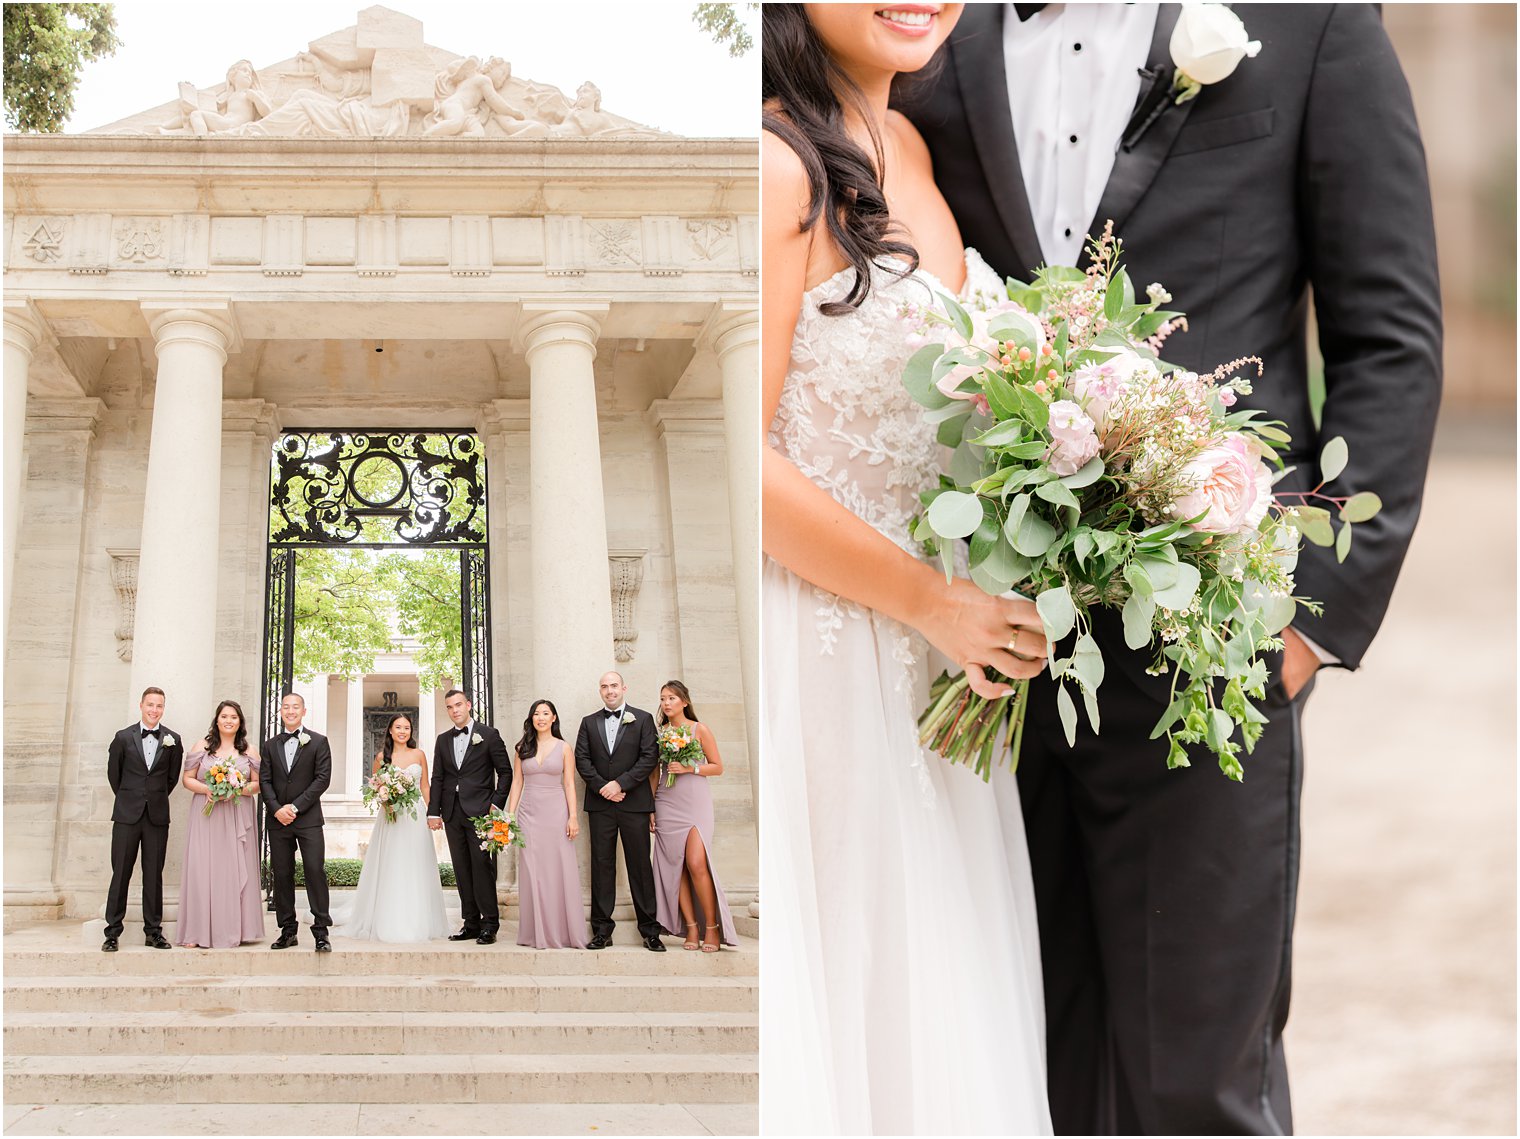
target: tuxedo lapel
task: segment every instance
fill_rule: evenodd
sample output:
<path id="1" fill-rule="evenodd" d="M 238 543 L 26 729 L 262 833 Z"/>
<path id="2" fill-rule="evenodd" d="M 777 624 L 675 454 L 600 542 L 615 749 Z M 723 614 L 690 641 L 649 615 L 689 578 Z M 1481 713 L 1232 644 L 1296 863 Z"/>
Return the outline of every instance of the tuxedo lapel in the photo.
<path id="1" fill-rule="evenodd" d="M 1197 99 L 1176 106 L 1172 85 L 1174 73 L 1169 44 L 1181 8 L 1176 4 L 1160 4 L 1147 61 L 1141 95 L 1125 131 L 1098 208 L 1087 230 L 1096 235 L 1110 219 L 1119 229 L 1154 180 Z M 1085 249 L 1080 265 L 1091 263 Z"/>
<path id="2" fill-rule="evenodd" d="M 136 755 L 145 774 L 148 770 L 145 750 L 143 746 L 143 741 L 141 725 L 140 724 L 131 728 L 131 736 Z M 162 743 L 159 748 L 162 750 Z"/>
<path id="3" fill-rule="evenodd" d="M 1006 4 L 967 5 L 949 44 L 966 119 L 997 213 L 1020 262 L 1019 275 L 1043 263 L 1044 259 L 1026 193 L 1008 99 L 1002 33 Z"/>

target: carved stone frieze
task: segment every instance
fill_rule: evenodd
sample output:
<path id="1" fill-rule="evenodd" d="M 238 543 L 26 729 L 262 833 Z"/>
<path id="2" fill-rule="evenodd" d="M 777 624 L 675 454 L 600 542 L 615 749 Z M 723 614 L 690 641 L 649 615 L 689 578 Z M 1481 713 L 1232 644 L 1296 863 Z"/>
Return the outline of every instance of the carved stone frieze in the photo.
<path id="1" fill-rule="evenodd" d="M 638 637 L 635 615 L 635 607 L 644 572 L 645 550 L 614 550 L 609 552 L 614 632 L 614 655 L 617 662 L 625 664 L 634 658 L 634 644 Z"/>
<path id="2" fill-rule="evenodd" d="M 65 224 L 63 219 L 41 219 L 27 229 L 23 248 L 28 257 L 41 264 L 48 264 L 62 259 Z"/>
<path id="3" fill-rule="evenodd" d="M 587 223 L 587 237 L 593 253 L 604 266 L 615 267 L 631 267 L 639 265 L 638 234 L 633 225 L 627 221 L 612 220 Z"/>
<path id="4" fill-rule="evenodd" d="M 111 571 L 112 583 L 118 597 L 118 619 L 115 631 L 118 658 L 127 662 L 132 661 L 135 625 L 135 605 L 138 577 L 139 551 L 134 549 L 107 549 L 111 559 Z"/>
<path id="5" fill-rule="evenodd" d="M 162 222 L 153 218 L 130 218 L 118 223 L 116 229 L 116 256 L 118 260 L 142 264 L 164 258 L 166 250 L 166 236 Z"/>

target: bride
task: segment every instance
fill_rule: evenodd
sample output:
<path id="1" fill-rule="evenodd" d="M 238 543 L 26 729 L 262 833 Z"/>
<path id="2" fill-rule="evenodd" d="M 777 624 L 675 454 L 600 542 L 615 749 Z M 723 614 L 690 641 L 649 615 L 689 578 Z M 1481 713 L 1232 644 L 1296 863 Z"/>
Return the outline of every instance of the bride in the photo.
<path id="1" fill-rule="evenodd" d="M 400 810 L 392 823 L 381 810 L 376 817 L 357 889 L 350 903 L 333 905 L 335 933 L 348 938 L 398 943 L 419 942 L 446 936 L 447 930 L 437 860 L 431 833 L 426 826 L 429 785 L 426 756 L 412 739 L 412 722 L 402 713 L 390 719 L 383 748 L 376 754 L 372 774 L 393 763 L 412 776 L 422 791 L 415 818 Z"/>
<path id="2" fill-rule="evenodd" d="M 1033 604 L 995 598 L 921 560 L 907 527 L 947 456 L 900 382 L 912 351 L 901 308 L 934 304 L 936 292 L 1002 291 L 1001 283 L 961 237 L 933 179 L 926 147 L 906 120 L 886 108 L 893 77 L 922 68 L 948 36 L 963 5 L 885 9 L 859 4 L 767 4 L 763 11 L 763 376 L 769 434 L 763 454 L 764 525 L 762 730 L 768 763 L 763 794 L 762 879 L 769 882 L 762 991 L 765 1038 L 762 1122 L 765 1133 L 1048 1133 L 1042 995 L 1033 897 L 1015 780 L 999 770 L 988 784 L 918 748 L 915 717 L 926 701 L 931 649 L 968 670 L 976 691 L 996 696 L 1010 689 L 987 678 L 984 665 L 1013 678 L 1037 674 L 1048 651 Z"/>

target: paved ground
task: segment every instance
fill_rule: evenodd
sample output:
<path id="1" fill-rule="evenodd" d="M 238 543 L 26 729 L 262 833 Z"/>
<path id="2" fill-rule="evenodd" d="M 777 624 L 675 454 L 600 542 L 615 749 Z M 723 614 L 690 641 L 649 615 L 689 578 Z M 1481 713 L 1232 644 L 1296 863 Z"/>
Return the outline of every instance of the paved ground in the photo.
<path id="1" fill-rule="evenodd" d="M 1286 1037 L 1298 1132 L 1305 1134 L 1516 1134 L 1516 532 L 1514 429 L 1512 416 L 1487 430 L 1473 424 L 1442 432 L 1420 524 L 1384 629 L 1358 674 L 1338 671 L 1324 675 L 1307 709 L 1304 846 L 1294 974 L 1294 1004 Z"/>

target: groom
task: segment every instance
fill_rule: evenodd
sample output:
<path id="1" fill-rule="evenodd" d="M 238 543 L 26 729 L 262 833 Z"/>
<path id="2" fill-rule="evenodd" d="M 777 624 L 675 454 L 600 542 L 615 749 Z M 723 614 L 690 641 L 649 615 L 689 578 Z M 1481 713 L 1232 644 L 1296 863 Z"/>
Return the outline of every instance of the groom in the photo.
<path id="1" fill-rule="evenodd" d="M 331 752 L 327 737 L 303 727 L 305 704 L 302 695 L 290 692 L 281 699 L 280 716 L 284 730 L 262 744 L 260 751 L 260 793 L 265 807 L 277 922 L 282 933 L 270 947 L 277 950 L 296 946 L 298 926 L 295 904 L 295 851 L 299 845 L 305 878 L 305 889 L 312 917 L 311 929 L 317 953 L 330 952 L 329 892 L 325 864 L 324 820 L 319 799 L 331 783 Z"/>
<path id="2" fill-rule="evenodd" d="M 462 690 L 452 689 L 445 694 L 445 709 L 454 725 L 437 738 L 431 776 L 428 827 L 445 830 L 461 905 L 462 927 L 448 939 L 454 941 L 474 940 L 483 946 L 495 943 L 500 923 L 496 886 L 496 858 L 482 849 L 470 818 L 486 816 L 492 806 L 504 808 L 508 799 L 513 773 L 504 741 L 497 730 L 473 718 L 471 702 Z"/>
<path id="3" fill-rule="evenodd" d="M 1283 1048 L 1298 867 L 1302 708 L 1321 664 L 1356 668 L 1380 624 L 1418 514 L 1439 396 L 1442 335 L 1432 217 L 1423 152 L 1407 86 L 1373 5 L 1234 5 L 1258 52 L 1203 86 L 1196 98 L 1177 104 L 1172 79 L 1189 64 L 1186 41 L 1207 36 L 1190 21 L 1220 17 L 1218 6 L 1025 4 L 968 5 L 948 44 L 943 70 L 902 105 L 931 148 L 937 179 L 968 241 L 1001 273 L 1025 280 L 1040 262 L 1084 266 L 1083 241 L 1112 219 L 1135 283 L 1161 282 L 1190 322 L 1164 345 L 1165 360 L 1203 373 L 1234 357 L 1262 356 L 1266 373 L 1243 403 L 1284 422 L 1295 443 L 1284 490 L 1313 487 L 1322 444 L 1343 435 L 1351 447 L 1349 473 L 1325 492 L 1377 491 L 1385 506 L 1340 566 L 1327 550 L 1308 545 L 1296 570 L 1299 593 L 1325 603 L 1323 618 L 1300 610 L 1274 668 L 1263 710 L 1271 722 L 1236 785 L 1208 764 L 1167 771 L 1165 741 L 1148 738 L 1167 701 L 1167 678 L 1146 675 L 1151 654 L 1128 652 L 1115 619 L 1098 628 L 1110 668 L 1101 693 L 1102 736 L 1083 730 L 1067 749 L 1048 678 L 1033 683 L 1018 777 L 1030 849 L 1044 964 L 1051 1110 L 1057 1133 L 1288 1133 L 1292 1125 Z M 1309 403 L 1306 321 L 1312 289 L 1327 393 L 1318 428 Z M 1174 63 L 1170 45 L 1180 17 L 1183 59 Z"/>
<path id="4" fill-rule="evenodd" d="M 650 853 L 650 816 L 655 807 L 649 778 L 658 760 L 657 735 L 651 714 L 626 704 L 626 686 L 619 672 L 607 672 L 599 681 L 603 709 L 582 719 L 575 746 L 576 767 L 586 786 L 584 806 L 588 814 L 591 850 L 591 938 L 587 949 L 608 948 L 615 925 L 612 915 L 615 899 L 617 843 L 621 834 L 625 866 L 639 931 L 648 951 L 664 952 L 656 910 L 655 885 Z"/>
<path id="5" fill-rule="evenodd" d="M 123 928 L 132 873 L 140 850 L 143 876 L 142 901 L 145 945 L 159 949 L 172 948 L 162 934 L 162 877 L 170 824 L 169 795 L 180 780 L 184 754 L 181 742 L 160 722 L 166 705 L 163 689 L 149 686 L 140 698 L 140 721 L 116 733 L 109 748 L 107 773 L 113 796 L 111 857 L 112 875 L 107 900 L 103 952 L 117 952 Z"/>

